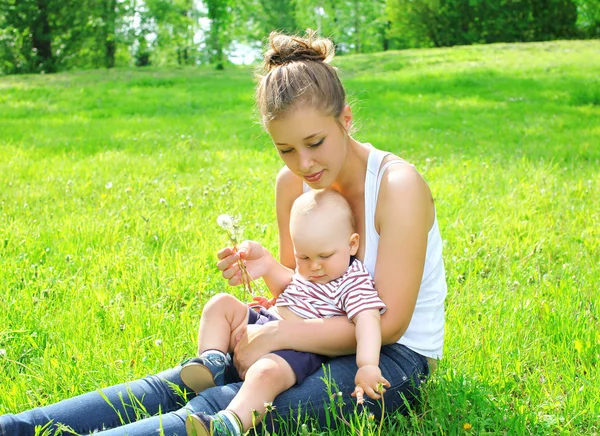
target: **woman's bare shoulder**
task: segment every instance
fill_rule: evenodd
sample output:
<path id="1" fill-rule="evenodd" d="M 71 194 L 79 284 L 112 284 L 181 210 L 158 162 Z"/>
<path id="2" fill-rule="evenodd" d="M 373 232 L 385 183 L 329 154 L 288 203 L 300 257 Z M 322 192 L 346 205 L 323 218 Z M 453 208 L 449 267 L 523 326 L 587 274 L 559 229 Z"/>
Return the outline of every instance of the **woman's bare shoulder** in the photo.
<path id="1" fill-rule="evenodd" d="M 302 179 L 293 173 L 287 166 L 283 166 L 280 170 L 277 176 L 276 181 L 277 185 L 281 184 L 287 186 L 302 185 Z"/>
<path id="2" fill-rule="evenodd" d="M 398 160 L 398 164 L 390 165 L 382 176 L 379 205 L 384 205 L 383 209 L 389 210 L 389 207 L 402 210 L 406 213 L 411 211 L 415 212 L 420 210 L 420 213 L 426 216 L 429 223 L 433 225 L 434 209 L 432 194 L 428 184 L 415 166 L 404 160 L 396 156 L 390 155 L 385 162 L 392 160 Z"/>
<path id="3" fill-rule="evenodd" d="M 302 179 L 289 170 L 285 165 L 279 172 L 276 179 L 276 192 L 278 200 L 282 200 L 287 199 L 286 203 L 294 200 L 303 193 L 303 184 Z"/>

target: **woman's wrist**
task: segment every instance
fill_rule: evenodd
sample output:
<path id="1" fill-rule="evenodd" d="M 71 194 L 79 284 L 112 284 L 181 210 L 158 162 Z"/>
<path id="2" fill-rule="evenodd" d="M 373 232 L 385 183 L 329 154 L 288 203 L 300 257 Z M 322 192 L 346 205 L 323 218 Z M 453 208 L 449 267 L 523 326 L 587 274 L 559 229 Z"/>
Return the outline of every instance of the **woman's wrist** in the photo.
<path id="1" fill-rule="evenodd" d="M 271 351 L 276 351 L 285 348 L 282 346 L 280 346 L 278 339 L 280 336 L 277 334 L 279 330 L 279 325 L 280 321 L 273 321 L 267 323 L 263 325 L 265 328 L 263 333 L 267 335 L 268 341 L 270 345 Z"/>

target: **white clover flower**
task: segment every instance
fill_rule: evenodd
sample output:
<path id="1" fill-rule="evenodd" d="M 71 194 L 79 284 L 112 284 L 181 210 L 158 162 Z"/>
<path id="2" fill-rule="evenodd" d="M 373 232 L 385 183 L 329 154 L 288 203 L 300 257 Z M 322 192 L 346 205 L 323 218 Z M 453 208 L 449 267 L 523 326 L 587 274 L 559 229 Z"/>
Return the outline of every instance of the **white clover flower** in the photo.
<path id="1" fill-rule="evenodd" d="M 154 340 L 156 341 L 154 342 L 156 346 L 162 346 L 162 340 L 160 339 L 156 339 L 158 340 Z"/>
<path id="2" fill-rule="evenodd" d="M 7 351 L 4 349 L 0 349 L 0 357 L 3 357 L 7 355 Z"/>
<path id="3" fill-rule="evenodd" d="M 113 183 L 112 182 L 108 182 L 105 186 L 106 189 L 111 189 L 113 187 Z"/>

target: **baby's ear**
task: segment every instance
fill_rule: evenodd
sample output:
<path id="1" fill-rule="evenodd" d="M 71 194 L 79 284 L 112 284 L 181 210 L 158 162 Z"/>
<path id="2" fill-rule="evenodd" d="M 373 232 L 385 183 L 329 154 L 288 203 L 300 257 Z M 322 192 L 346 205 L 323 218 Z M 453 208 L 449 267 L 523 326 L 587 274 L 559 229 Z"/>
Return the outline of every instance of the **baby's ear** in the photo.
<path id="1" fill-rule="evenodd" d="M 350 238 L 349 243 L 350 249 L 350 253 L 353 257 L 357 252 L 359 247 L 359 241 L 360 237 L 359 237 L 358 233 L 353 233 Z"/>

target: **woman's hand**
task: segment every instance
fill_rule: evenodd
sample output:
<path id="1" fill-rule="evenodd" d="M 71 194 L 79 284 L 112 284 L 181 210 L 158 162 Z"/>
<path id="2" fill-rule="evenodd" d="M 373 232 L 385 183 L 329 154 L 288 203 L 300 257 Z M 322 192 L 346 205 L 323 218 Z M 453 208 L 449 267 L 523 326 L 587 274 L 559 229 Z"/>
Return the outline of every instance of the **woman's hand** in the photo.
<path id="1" fill-rule="evenodd" d="M 274 339 L 278 321 L 273 321 L 263 325 L 257 325 L 253 324 L 247 325 L 245 329 L 241 331 L 236 340 L 237 343 L 234 349 L 234 354 L 233 363 L 241 379 L 244 380 L 248 368 L 253 364 L 261 357 L 273 351 L 277 350 Z"/>
<path id="2" fill-rule="evenodd" d="M 244 263 L 251 280 L 256 279 L 265 275 L 268 269 L 268 262 L 270 255 L 266 249 L 259 243 L 255 241 L 245 241 L 240 244 L 236 250 L 232 247 L 227 247 L 219 251 L 217 255 L 219 260 L 217 264 L 218 269 L 222 272 L 222 276 L 226 279 L 231 286 L 237 286 L 243 284 L 241 271 L 237 261 L 241 259 Z"/>
<path id="3" fill-rule="evenodd" d="M 358 405 L 364 403 L 364 396 L 365 392 L 371 399 L 378 400 L 385 391 L 385 387 L 390 387 L 390 383 L 382 376 L 380 369 L 377 365 L 364 365 L 358 369 L 355 378 L 355 389 L 352 395 L 356 397 Z"/>

